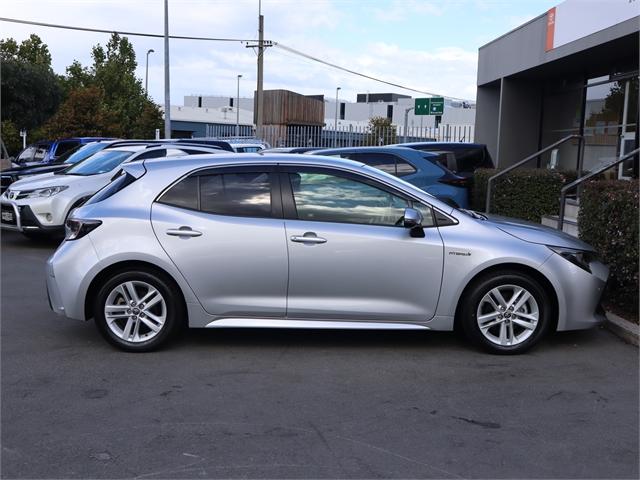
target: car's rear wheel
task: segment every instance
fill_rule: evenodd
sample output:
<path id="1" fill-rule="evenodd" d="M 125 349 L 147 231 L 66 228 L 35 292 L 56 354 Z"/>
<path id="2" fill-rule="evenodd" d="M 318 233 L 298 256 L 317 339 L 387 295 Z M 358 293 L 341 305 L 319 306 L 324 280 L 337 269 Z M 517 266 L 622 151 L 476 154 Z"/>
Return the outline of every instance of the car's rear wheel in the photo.
<path id="1" fill-rule="evenodd" d="M 461 320 L 463 329 L 468 338 L 485 349 L 498 354 L 521 354 L 536 344 L 546 332 L 551 322 L 552 310 L 549 295 L 535 279 L 518 272 L 503 272 L 481 278 L 471 288 L 461 309 Z"/>
<path id="2" fill-rule="evenodd" d="M 182 303 L 171 292 L 171 288 L 166 280 L 160 276 L 150 272 L 138 271 L 120 272 L 107 280 L 97 294 L 94 307 L 96 325 L 103 336 L 112 344 L 123 350 L 141 352 L 156 349 L 170 339 L 175 332 L 183 315 Z"/>

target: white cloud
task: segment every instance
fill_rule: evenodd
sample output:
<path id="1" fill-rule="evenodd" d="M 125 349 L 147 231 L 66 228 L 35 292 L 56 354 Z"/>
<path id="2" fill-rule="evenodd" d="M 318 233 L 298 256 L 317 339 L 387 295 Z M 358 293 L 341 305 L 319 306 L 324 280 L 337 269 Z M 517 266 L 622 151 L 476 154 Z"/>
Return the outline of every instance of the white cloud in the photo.
<path id="1" fill-rule="evenodd" d="M 297 1 L 293 0 L 263 0 L 263 11 L 266 21 L 264 38 L 273 39 L 334 63 L 400 84 L 457 97 L 475 98 L 476 52 L 453 47 L 431 48 L 427 51 L 407 48 L 392 41 L 370 42 L 358 18 L 348 17 L 338 0 Z M 242 44 L 171 40 L 171 91 L 173 104 L 182 104 L 182 96 L 196 93 L 230 95 L 235 96 L 237 75 L 242 73 L 241 96 L 253 95 L 256 79 L 256 55 Z M 99 28 L 163 33 L 162 0 L 62 0 L 50 1 L 24 0 L 3 3 L 3 16 L 47 22 Z M 342 86 L 341 97 L 355 100 L 355 93 L 382 91 L 408 92 L 317 64 L 274 47 L 265 53 L 265 88 L 285 88 L 307 94 L 335 95 L 335 86 Z M 257 38 L 257 0 L 170 0 L 170 33 L 177 35 L 248 38 Z M 34 31 L 48 44 L 54 60 L 54 69 L 60 74 L 76 58 L 86 65 L 91 64 L 90 49 L 97 43 L 106 44 L 108 35 L 36 27 L 3 23 L 1 37 L 13 37 L 20 41 Z M 136 51 L 139 64 L 137 74 L 144 80 L 145 53 L 150 47 L 156 51 L 149 58 L 149 91 L 160 104 L 163 100 L 163 41 L 159 38 L 130 37 Z M 403 2 L 394 0 L 385 11 L 387 15 L 402 11 L 417 12 L 424 15 L 442 15 L 447 4 L 441 2 L 410 0 Z M 332 46 L 331 35 L 349 30 L 353 36 L 352 44 Z"/>

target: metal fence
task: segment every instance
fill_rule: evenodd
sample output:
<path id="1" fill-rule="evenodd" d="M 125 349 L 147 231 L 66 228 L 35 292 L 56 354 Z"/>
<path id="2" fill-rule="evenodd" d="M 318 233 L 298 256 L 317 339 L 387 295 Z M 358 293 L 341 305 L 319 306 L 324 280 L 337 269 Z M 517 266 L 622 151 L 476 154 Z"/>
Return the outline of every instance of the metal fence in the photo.
<path id="1" fill-rule="evenodd" d="M 267 142 L 273 147 L 342 147 L 365 146 L 377 146 L 411 142 L 432 141 L 461 142 L 474 142 L 474 125 L 441 125 L 437 127 L 408 127 L 405 132 L 403 128 L 394 126 L 377 128 L 369 126 L 340 126 L 336 128 L 329 126 L 295 126 L 265 125 L 263 129 L 262 140 Z M 209 125 L 207 131 L 209 137 L 224 137 L 229 136 L 229 130 L 220 125 Z"/>

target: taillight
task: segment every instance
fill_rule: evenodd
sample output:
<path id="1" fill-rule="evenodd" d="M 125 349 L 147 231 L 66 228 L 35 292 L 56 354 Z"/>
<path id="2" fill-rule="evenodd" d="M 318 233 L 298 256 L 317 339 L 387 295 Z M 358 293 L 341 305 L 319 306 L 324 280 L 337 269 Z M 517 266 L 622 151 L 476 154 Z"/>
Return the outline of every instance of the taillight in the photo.
<path id="1" fill-rule="evenodd" d="M 448 174 L 437 180 L 442 183 L 458 187 L 463 187 L 467 188 L 471 186 L 472 182 L 471 177 L 463 177 L 455 175 Z"/>
<path id="2" fill-rule="evenodd" d="M 86 220 L 82 219 L 68 218 L 65 224 L 65 240 L 75 240 L 83 237 L 102 224 L 102 221 L 98 220 Z"/>

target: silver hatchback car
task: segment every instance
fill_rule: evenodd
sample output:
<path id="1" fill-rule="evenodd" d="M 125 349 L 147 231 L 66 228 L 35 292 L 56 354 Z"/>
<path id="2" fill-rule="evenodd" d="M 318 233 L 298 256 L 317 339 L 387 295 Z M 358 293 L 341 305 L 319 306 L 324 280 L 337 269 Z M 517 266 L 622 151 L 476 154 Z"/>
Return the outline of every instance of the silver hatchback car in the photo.
<path id="1" fill-rule="evenodd" d="M 127 351 L 147 351 L 162 345 L 180 328 L 267 327 L 426 330 L 463 330 L 472 341 L 494 353 L 521 353 L 535 344 L 547 331 L 581 329 L 597 325 L 603 319 L 599 305 L 609 269 L 597 259 L 592 247 L 568 235 L 537 225 L 455 209 L 402 180 L 360 163 L 328 157 L 275 154 L 216 154 L 177 160 L 147 160 L 126 165 L 121 175 L 73 213 L 67 224 L 67 237 L 47 263 L 47 289 L 53 311 L 70 318 L 93 319 L 106 340 Z"/>

